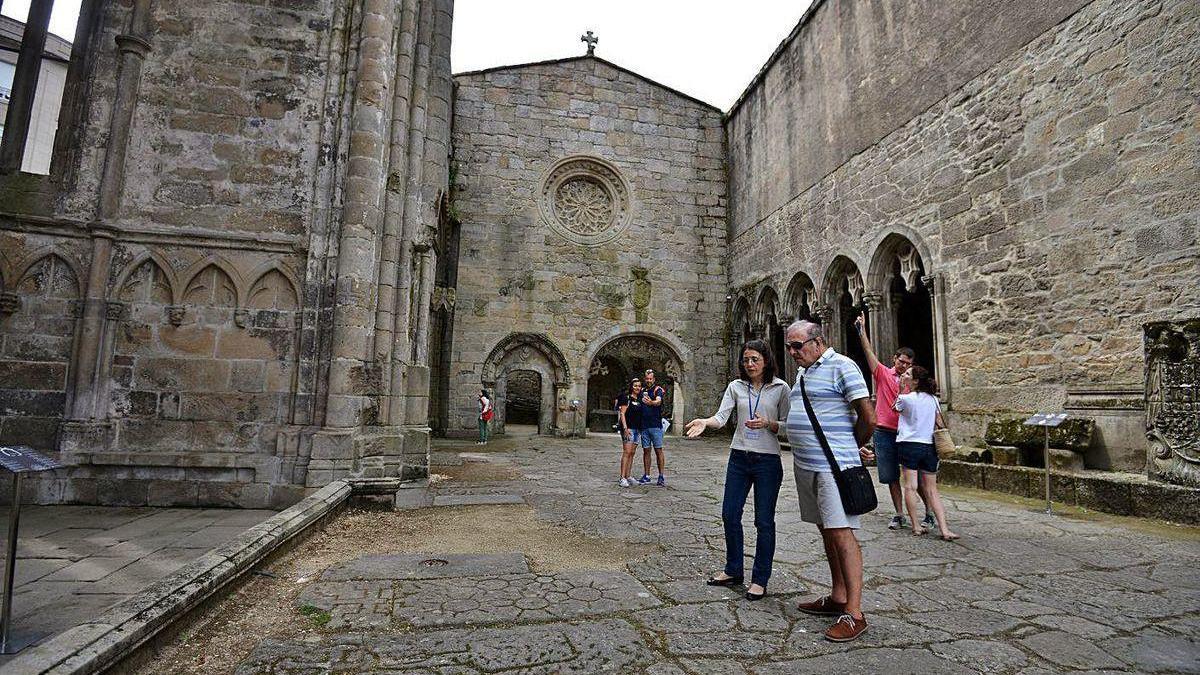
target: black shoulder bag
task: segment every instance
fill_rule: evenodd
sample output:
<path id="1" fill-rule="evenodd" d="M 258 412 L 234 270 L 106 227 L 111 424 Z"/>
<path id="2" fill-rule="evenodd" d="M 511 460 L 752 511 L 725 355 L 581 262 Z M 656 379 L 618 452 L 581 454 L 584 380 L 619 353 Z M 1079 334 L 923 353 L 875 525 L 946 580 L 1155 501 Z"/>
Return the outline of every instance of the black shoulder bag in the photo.
<path id="1" fill-rule="evenodd" d="M 831 467 L 834 479 L 839 491 L 844 510 L 847 515 L 861 515 L 877 509 L 878 502 L 872 478 L 868 469 L 861 465 L 842 470 L 839 466 L 816 416 L 806 392 L 803 375 L 800 379 L 802 397 L 808 417 L 820 444 Z"/>

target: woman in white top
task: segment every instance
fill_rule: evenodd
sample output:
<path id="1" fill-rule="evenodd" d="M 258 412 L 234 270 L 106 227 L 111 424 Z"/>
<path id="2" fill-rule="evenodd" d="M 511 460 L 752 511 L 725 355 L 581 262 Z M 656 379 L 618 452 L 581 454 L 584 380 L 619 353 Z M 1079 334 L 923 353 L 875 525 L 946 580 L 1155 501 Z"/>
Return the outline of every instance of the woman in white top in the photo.
<path id="1" fill-rule="evenodd" d="M 790 389 L 784 381 L 775 376 L 776 368 L 768 345 L 762 340 L 752 340 L 742 347 L 740 365 L 740 378 L 728 384 L 716 415 L 695 419 L 686 425 L 687 436 L 694 438 L 700 436 L 706 428 L 721 428 L 736 408 L 736 424 L 727 467 L 722 512 L 726 542 L 726 563 L 723 572 L 709 579 L 708 585 L 731 587 L 744 582 L 744 541 L 742 517 L 746 500 L 752 486 L 754 491 L 755 526 L 757 534 L 751 584 L 745 593 L 748 600 L 758 600 L 765 596 L 775 549 L 775 509 L 783 475 L 778 435 L 781 425 L 788 417 Z"/>
<path id="2" fill-rule="evenodd" d="M 934 429 L 944 425 L 941 417 L 937 383 L 926 368 L 913 366 L 910 377 L 901 377 L 899 394 L 893 408 L 899 413 L 896 446 L 901 467 L 905 504 L 913 523 L 920 522 L 915 519 L 918 500 L 917 492 L 918 480 L 933 512 L 943 540 L 950 541 L 960 537 L 948 529 L 943 505 L 937 489 L 936 474 L 939 462 L 933 441 Z M 913 536 L 925 535 L 928 530 L 923 526 L 913 528 Z"/>
<path id="3" fill-rule="evenodd" d="M 479 424 L 479 437 L 476 445 L 482 445 L 487 443 L 489 434 L 489 425 L 493 415 L 493 404 L 486 390 L 481 390 L 478 399 L 480 411 L 478 420 Z"/>

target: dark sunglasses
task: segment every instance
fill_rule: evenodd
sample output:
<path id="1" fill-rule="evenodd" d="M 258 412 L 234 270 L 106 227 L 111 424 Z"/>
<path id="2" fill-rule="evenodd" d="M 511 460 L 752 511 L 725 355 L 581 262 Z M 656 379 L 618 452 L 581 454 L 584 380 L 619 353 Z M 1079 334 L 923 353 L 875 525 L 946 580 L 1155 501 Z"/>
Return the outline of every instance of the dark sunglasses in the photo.
<path id="1" fill-rule="evenodd" d="M 814 342 L 820 340 L 818 336 L 817 338 L 810 338 L 810 339 L 798 342 L 787 342 L 786 347 L 791 350 L 798 351 L 802 350 L 806 344 L 810 342 Z"/>

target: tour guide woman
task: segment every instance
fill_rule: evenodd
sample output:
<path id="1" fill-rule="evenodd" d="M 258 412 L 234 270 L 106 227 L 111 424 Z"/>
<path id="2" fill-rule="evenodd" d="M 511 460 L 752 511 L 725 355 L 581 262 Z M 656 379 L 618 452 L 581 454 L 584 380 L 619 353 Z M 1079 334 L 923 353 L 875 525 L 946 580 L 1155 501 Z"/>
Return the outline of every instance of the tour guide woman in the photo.
<path id="1" fill-rule="evenodd" d="M 686 427 L 687 436 L 694 438 L 700 436 L 706 428 L 721 428 L 736 407 L 736 423 L 727 469 L 722 510 L 726 544 L 726 563 L 723 572 L 707 580 L 709 585 L 731 587 L 744 582 L 744 545 L 742 519 L 745 502 L 752 486 L 754 491 L 755 526 L 757 535 L 751 583 L 746 593 L 747 600 L 758 600 L 765 596 L 775 549 L 775 510 L 783 475 L 778 434 L 781 422 L 788 418 L 790 389 L 784 381 L 776 377 L 776 367 L 768 345 L 763 340 L 751 340 L 741 349 L 740 378 L 730 382 L 725 391 L 718 412 L 711 417 L 692 420 Z"/>

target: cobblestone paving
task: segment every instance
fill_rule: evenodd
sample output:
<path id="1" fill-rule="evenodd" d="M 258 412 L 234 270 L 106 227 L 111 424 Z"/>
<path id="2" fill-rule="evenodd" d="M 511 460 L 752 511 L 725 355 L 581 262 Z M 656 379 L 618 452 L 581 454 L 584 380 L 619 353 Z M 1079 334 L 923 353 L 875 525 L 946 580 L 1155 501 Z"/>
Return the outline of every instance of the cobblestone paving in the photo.
<path id="1" fill-rule="evenodd" d="M 835 644 L 822 639 L 828 620 L 798 613 L 797 600 L 827 591 L 828 574 L 815 528 L 800 522 L 794 486 L 785 481 L 778 517 L 778 550 L 768 598 L 751 604 L 738 591 L 704 586 L 703 579 L 723 565 L 719 504 L 726 452 L 718 441 L 668 442 L 669 486 L 620 489 L 614 482 L 615 440 L 602 437 L 579 441 L 536 438 L 467 458 L 507 464 L 524 474 L 525 480 L 440 483 L 434 495 L 518 495 L 534 507 L 540 519 L 622 541 L 660 543 L 663 552 L 631 559 L 624 572 L 578 570 L 548 574 L 526 569 L 511 555 L 444 557 L 446 566 L 422 572 L 414 556 L 367 558 L 328 570 L 299 600 L 332 613 L 328 629 L 320 638 L 292 642 L 264 641 L 239 668 L 238 673 L 485 672 L 804 673 L 808 672 L 1041 673 L 1072 671 L 1143 672 L 1200 672 L 1200 540 L 1195 529 L 1151 526 L 1105 517 L 1093 520 L 1043 514 L 1020 504 L 960 493 L 947 498 L 950 520 L 963 539 L 954 544 L 887 530 L 885 511 L 867 516 L 862 536 L 866 569 L 864 604 L 871 630 L 855 643 Z M 753 552 L 752 507 L 746 509 L 748 552 Z"/>

